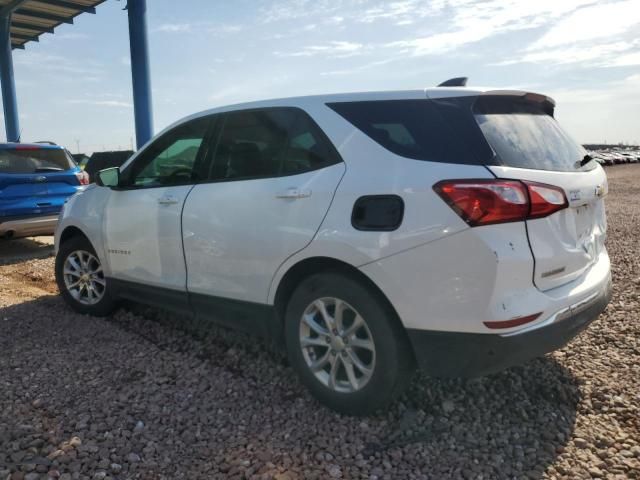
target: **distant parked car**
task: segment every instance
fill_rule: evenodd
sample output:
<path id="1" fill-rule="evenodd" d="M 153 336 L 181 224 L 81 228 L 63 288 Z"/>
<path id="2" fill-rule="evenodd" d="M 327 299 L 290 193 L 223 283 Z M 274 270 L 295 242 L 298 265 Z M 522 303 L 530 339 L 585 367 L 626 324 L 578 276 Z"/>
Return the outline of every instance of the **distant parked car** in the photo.
<path id="1" fill-rule="evenodd" d="M 610 299 L 610 264 L 605 246 L 607 181 L 603 168 L 564 132 L 553 116 L 555 103 L 545 95 L 444 86 L 425 90 L 316 96 L 250 103 L 199 113 L 170 126 L 120 167 L 98 172 L 95 184 L 68 201 L 56 231 L 56 280 L 65 301 L 79 313 L 108 316 L 122 299 L 149 303 L 271 337 L 286 349 L 291 363 L 303 382 L 321 402 L 344 413 L 362 414 L 381 408 L 401 392 L 416 364 L 434 376 L 473 376 L 494 372 L 563 346 L 599 315 Z"/>
<path id="2" fill-rule="evenodd" d="M 54 233 L 59 213 L 66 200 L 88 183 L 88 176 L 76 164 L 67 150 L 60 146 L 48 143 L 23 144 L 17 143 L 0 143 L 0 238 L 12 238 L 36 235 L 50 235 Z"/>
<path id="3" fill-rule="evenodd" d="M 88 155 L 81 153 L 77 154 L 72 154 L 74 160 L 79 167 L 84 170 L 86 166 L 90 159 Z"/>
<path id="4" fill-rule="evenodd" d="M 126 150 L 122 151 L 113 151 L 95 152 L 85 164 L 84 171 L 88 173 L 90 182 L 94 182 L 96 173 L 103 169 L 122 166 L 133 154 L 134 152 L 130 150 Z"/>

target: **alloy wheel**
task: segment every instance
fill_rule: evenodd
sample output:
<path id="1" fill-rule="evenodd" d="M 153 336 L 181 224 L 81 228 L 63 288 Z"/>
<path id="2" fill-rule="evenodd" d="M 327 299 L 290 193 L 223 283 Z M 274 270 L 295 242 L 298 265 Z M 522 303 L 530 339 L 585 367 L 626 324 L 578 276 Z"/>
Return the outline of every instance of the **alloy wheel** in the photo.
<path id="1" fill-rule="evenodd" d="M 65 286 L 70 295 L 78 302 L 84 305 L 93 305 L 99 302 L 103 298 L 106 288 L 106 282 L 100 262 L 95 255 L 87 251 L 81 250 L 76 250 L 69 254 L 65 260 L 63 268 L 63 275 Z"/>
<path id="2" fill-rule="evenodd" d="M 300 345 L 306 365 L 320 382 L 333 391 L 344 393 L 351 393 L 361 390 L 368 382 L 374 373 L 376 358 L 376 350 L 371 332 L 364 318 L 349 303 L 334 297 L 325 297 L 314 300 L 305 310 L 300 321 L 299 337 Z"/>

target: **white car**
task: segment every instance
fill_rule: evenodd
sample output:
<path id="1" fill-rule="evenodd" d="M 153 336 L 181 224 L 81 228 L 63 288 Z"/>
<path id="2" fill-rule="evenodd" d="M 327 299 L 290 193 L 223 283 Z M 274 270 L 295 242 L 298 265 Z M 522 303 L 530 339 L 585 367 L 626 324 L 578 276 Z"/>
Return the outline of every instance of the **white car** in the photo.
<path id="1" fill-rule="evenodd" d="M 416 365 L 433 376 L 474 376 L 493 372 L 561 347 L 597 317 L 611 298 L 610 262 L 604 245 L 606 226 L 604 203 L 607 187 L 605 172 L 555 121 L 553 99 L 528 92 L 442 86 L 423 90 L 314 96 L 247 103 L 197 113 L 165 129 L 120 168 L 101 170 L 97 183 L 68 200 L 56 232 L 56 278 L 63 297 L 76 312 L 107 316 L 122 298 L 144 302 L 263 335 L 283 346 L 302 381 L 321 402 L 342 413 L 365 414 L 387 405 L 403 388 Z"/>

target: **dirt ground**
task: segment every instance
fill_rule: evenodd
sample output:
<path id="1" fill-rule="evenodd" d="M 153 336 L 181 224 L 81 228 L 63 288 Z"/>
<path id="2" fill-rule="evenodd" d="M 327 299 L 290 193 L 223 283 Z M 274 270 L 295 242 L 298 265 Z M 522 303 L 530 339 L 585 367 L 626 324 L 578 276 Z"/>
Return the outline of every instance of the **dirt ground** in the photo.
<path id="1" fill-rule="evenodd" d="M 474 380 L 436 380 L 417 374 L 406 394 L 387 411 L 365 418 L 350 418 L 328 411 L 310 397 L 282 358 L 251 338 L 130 304 L 105 320 L 71 313 L 57 294 L 54 280 L 51 240 L 32 239 L 0 244 L 0 480 L 91 479 L 177 479 L 244 478 L 290 480 L 301 478 L 416 479 L 607 478 L 640 479 L 640 165 L 625 165 L 608 168 L 610 191 L 607 201 L 609 227 L 607 245 L 613 264 L 614 298 L 604 314 L 564 349 L 501 373 Z"/>

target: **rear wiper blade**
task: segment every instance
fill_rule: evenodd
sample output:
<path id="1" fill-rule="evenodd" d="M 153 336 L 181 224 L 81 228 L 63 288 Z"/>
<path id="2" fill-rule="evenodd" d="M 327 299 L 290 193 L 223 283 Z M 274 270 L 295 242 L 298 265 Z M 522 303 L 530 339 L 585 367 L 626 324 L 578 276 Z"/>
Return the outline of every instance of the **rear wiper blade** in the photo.
<path id="1" fill-rule="evenodd" d="M 584 156 L 583 159 L 578 162 L 579 166 L 582 167 L 591 162 L 594 158 L 588 154 Z"/>

